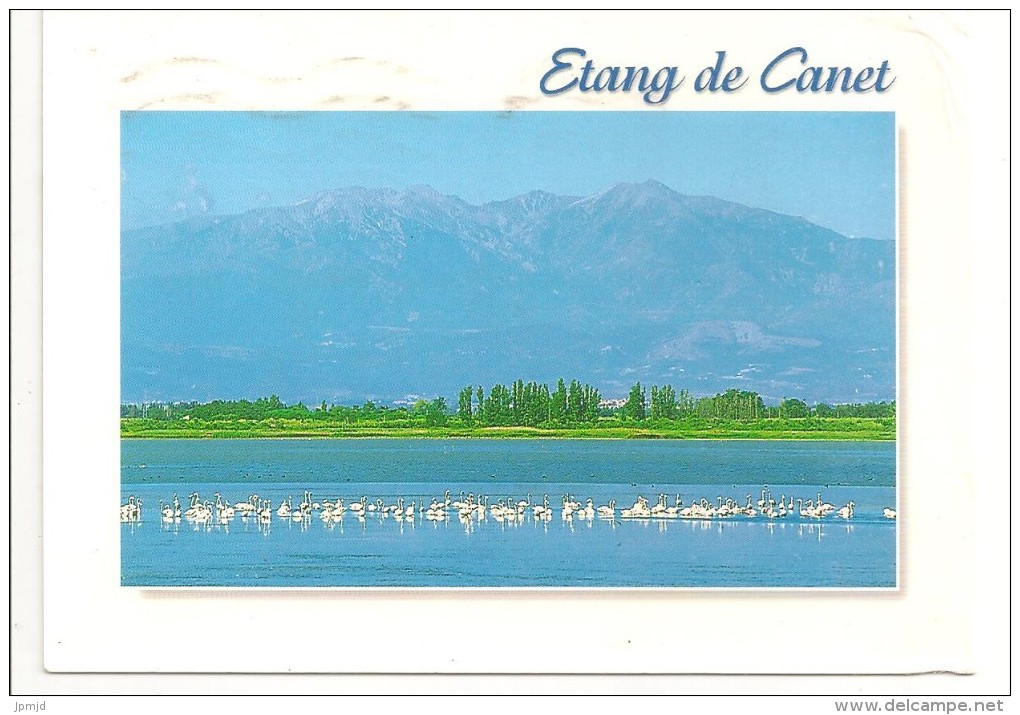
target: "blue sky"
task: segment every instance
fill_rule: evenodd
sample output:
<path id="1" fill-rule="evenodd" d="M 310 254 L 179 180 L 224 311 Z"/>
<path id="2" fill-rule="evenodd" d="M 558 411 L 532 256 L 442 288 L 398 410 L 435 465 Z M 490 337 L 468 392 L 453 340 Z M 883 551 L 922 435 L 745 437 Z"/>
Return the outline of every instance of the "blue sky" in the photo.
<path id="1" fill-rule="evenodd" d="M 559 194 L 589 195 L 617 183 L 655 179 L 684 194 L 708 195 L 805 218 L 849 236 L 893 239 L 895 230 L 895 126 L 893 113 L 803 112 L 640 112 L 126 112 L 122 114 L 122 224 L 124 229 L 169 222 L 200 214 L 232 214 L 256 207 L 293 203 L 321 190 L 353 185 L 398 188 L 425 184 L 473 203 L 504 199 L 537 189 Z"/>

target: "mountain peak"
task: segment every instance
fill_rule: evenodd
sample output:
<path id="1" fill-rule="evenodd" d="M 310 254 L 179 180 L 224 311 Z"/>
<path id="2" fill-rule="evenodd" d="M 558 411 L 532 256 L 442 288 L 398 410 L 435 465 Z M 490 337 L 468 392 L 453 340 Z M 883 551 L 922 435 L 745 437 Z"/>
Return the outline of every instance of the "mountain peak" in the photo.
<path id="1" fill-rule="evenodd" d="M 447 196 L 428 184 L 417 184 L 415 185 L 408 186 L 404 193 L 411 195 L 421 196 L 435 198 L 443 198 Z"/>
<path id="2" fill-rule="evenodd" d="M 680 194 L 661 182 L 654 179 L 648 179 L 642 182 L 631 183 L 623 182 L 614 185 L 609 191 L 621 191 L 631 193 L 638 193 L 653 196 L 679 196 Z"/>
<path id="3" fill-rule="evenodd" d="M 637 185 L 647 190 L 651 190 L 663 192 L 676 193 L 675 191 L 666 185 L 654 179 L 650 178 L 638 184 Z"/>
<path id="4" fill-rule="evenodd" d="M 357 207 L 362 208 L 366 206 L 395 206 L 413 204 L 447 204 L 451 202 L 463 203 L 459 198 L 447 195 L 428 185 L 411 185 L 405 189 L 385 188 L 371 188 L 355 185 L 319 191 L 291 205 L 295 207 L 310 208 L 318 214 Z"/>
<path id="5" fill-rule="evenodd" d="M 615 184 L 604 190 L 580 199 L 576 203 L 580 205 L 593 204 L 605 201 L 618 204 L 630 204 L 636 206 L 658 202 L 672 202 L 682 199 L 683 196 L 669 187 L 653 179 L 638 183 L 629 183 L 623 182 Z"/>

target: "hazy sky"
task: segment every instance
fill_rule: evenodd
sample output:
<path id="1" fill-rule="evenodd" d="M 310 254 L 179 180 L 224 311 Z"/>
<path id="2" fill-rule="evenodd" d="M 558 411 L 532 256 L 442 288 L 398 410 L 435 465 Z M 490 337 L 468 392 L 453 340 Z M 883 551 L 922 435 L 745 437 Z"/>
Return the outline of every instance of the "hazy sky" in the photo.
<path id="1" fill-rule="evenodd" d="M 684 194 L 707 195 L 806 218 L 848 236 L 893 239 L 895 228 L 895 126 L 893 113 L 811 112 L 655 112 L 126 112 L 122 114 L 122 224 L 125 229 L 168 222 L 203 213 L 232 214 L 256 207 L 292 203 L 321 190 L 354 185 L 398 188 L 425 184 L 473 203 L 504 199 L 539 188 L 557 194 L 589 195 L 617 183 L 655 179 Z"/>

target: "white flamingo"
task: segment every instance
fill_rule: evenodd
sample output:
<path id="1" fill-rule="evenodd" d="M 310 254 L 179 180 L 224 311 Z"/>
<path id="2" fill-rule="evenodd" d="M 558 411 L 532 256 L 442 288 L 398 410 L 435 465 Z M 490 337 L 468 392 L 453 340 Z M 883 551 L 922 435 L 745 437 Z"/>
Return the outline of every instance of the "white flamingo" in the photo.
<path id="1" fill-rule="evenodd" d="M 819 515 L 824 517 L 836 509 L 834 504 L 823 502 L 820 491 L 818 492 L 816 502 L 815 501 L 816 507 L 815 508 Z"/>
<path id="2" fill-rule="evenodd" d="M 132 495 L 133 496 L 129 496 L 128 502 L 120 507 L 120 521 L 136 521 L 139 513 L 139 507 L 136 501 L 136 497 Z"/>
<path id="3" fill-rule="evenodd" d="M 533 506 L 533 513 L 536 518 L 544 518 L 545 512 L 549 510 L 548 503 L 548 495 L 546 494 L 543 498 L 543 504 Z"/>

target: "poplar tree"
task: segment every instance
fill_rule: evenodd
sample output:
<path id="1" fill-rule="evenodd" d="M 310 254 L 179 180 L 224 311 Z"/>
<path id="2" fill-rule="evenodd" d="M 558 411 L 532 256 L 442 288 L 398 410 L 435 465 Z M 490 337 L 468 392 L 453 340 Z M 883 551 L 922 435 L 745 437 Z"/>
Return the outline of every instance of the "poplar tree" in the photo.
<path id="1" fill-rule="evenodd" d="M 473 390 L 470 385 L 460 391 L 458 398 L 458 416 L 466 422 L 471 422 L 473 417 L 472 402 L 472 394 Z"/>
<path id="2" fill-rule="evenodd" d="M 566 417 L 567 413 L 567 392 L 565 382 L 561 377 L 557 383 L 556 391 L 551 395 L 550 417 L 551 421 L 558 423 L 562 423 Z"/>
<path id="3" fill-rule="evenodd" d="M 627 400 L 622 409 L 624 417 L 635 420 L 643 420 L 645 417 L 645 393 L 639 381 L 631 389 Z"/>

